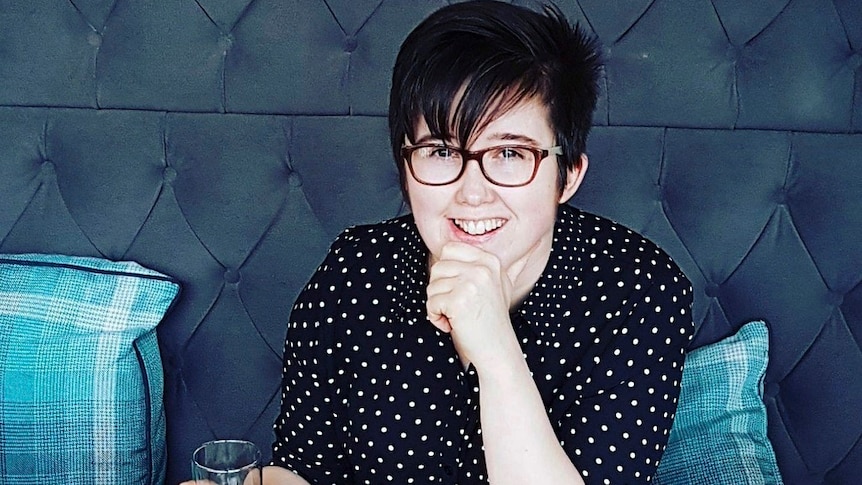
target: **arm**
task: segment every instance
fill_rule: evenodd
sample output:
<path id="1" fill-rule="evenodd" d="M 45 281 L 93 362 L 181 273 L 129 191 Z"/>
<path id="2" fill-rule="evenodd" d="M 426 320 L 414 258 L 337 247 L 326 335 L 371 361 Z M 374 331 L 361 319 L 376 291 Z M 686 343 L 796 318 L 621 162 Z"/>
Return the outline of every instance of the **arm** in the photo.
<path id="1" fill-rule="evenodd" d="M 342 406 L 343 399 L 338 397 L 342 380 L 333 375 L 334 344 L 333 326 L 338 310 L 334 300 L 339 297 L 329 289 L 343 287 L 343 278 L 338 261 L 338 253 L 343 246 L 341 237 L 334 244 L 326 258 L 297 299 L 290 316 L 283 356 L 281 407 L 274 424 L 275 439 L 272 446 L 272 464 L 284 469 L 269 468 L 268 475 L 291 484 L 301 475 L 308 482 L 318 484 L 335 484 L 350 483 L 352 471 L 345 459 Z"/>
<path id="2" fill-rule="evenodd" d="M 262 469 L 262 477 L 263 485 L 310 485 L 307 481 L 286 469 L 275 466 L 267 466 Z M 180 485 L 200 485 L 202 481 L 191 480 L 180 483 Z M 257 483 L 257 478 L 250 475 L 244 480 L 247 482 Z M 207 479 L 206 483 L 210 485 L 215 485 Z"/>
<path id="3" fill-rule="evenodd" d="M 582 484 L 583 480 L 557 439 L 541 398 L 524 358 L 509 318 L 509 309 L 512 296 L 512 283 L 502 270 L 496 257 L 472 246 L 454 243 L 444 248 L 440 260 L 432 266 L 428 289 L 428 315 L 431 322 L 443 331 L 451 332 L 455 346 L 464 365 L 473 363 L 479 376 L 481 424 L 489 482 L 496 485 L 517 484 Z"/>
<path id="4" fill-rule="evenodd" d="M 687 280 L 679 273 L 659 271 L 628 287 L 634 292 L 618 301 L 607 301 L 608 309 L 618 315 L 601 325 L 602 345 L 594 349 L 598 358 L 584 361 L 586 373 L 560 387 L 560 395 L 553 398 L 553 417 L 551 421 L 513 333 L 508 314 L 498 310 L 506 300 L 505 283 L 493 283 L 498 274 L 492 262 L 480 263 L 485 256 L 464 254 L 453 251 L 432 268 L 429 289 L 429 319 L 443 331 L 450 331 L 462 361 L 474 363 L 479 378 L 482 431 L 488 472 L 492 483 L 583 483 L 582 476 L 594 483 L 645 483 L 655 471 L 670 430 L 678 396 L 684 348 L 689 341 L 692 328 L 690 311 L 691 295 Z"/>
<path id="5" fill-rule="evenodd" d="M 307 481 L 290 471 L 276 466 L 268 466 L 263 468 L 263 485 L 310 485 Z"/>
<path id="6" fill-rule="evenodd" d="M 583 479 L 556 437 L 540 395 L 517 343 L 513 338 L 512 346 L 499 361 L 483 370 L 477 369 L 480 386 L 480 402 L 482 431 L 490 484 L 584 484 Z"/>
<path id="7" fill-rule="evenodd" d="M 584 372 L 576 382 L 563 383 L 565 401 L 555 400 L 554 423 L 565 450 L 575 461 L 584 477 L 592 483 L 645 483 L 655 474 L 671 429 L 679 395 L 684 352 L 693 331 L 690 310 L 691 294 L 688 282 L 681 274 L 675 275 L 653 267 L 650 278 L 625 286 L 633 290 L 623 296 L 624 304 L 609 301 L 607 307 L 592 307 L 593 312 L 603 314 L 614 307 L 620 310 L 619 315 L 604 322 L 595 335 L 604 344 L 585 356 Z M 581 392 L 571 391 L 576 384 L 582 384 Z"/>

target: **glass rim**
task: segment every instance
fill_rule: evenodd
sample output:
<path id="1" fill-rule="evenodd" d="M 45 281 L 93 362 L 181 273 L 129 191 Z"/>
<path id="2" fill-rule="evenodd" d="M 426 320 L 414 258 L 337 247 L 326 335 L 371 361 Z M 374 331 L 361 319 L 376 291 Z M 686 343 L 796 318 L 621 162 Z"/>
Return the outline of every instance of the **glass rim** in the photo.
<path id="1" fill-rule="evenodd" d="M 257 445 L 251 441 L 236 439 L 220 439 L 218 440 L 213 440 L 202 443 L 192 454 L 192 464 L 210 473 L 217 474 L 226 474 L 240 472 L 260 467 L 261 451 Z M 208 446 L 227 443 L 240 444 L 250 446 L 254 453 L 254 458 L 252 462 L 237 468 L 225 469 L 214 469 L 208 466 L 201 464 L 198 460 L 198 453 Z"/>

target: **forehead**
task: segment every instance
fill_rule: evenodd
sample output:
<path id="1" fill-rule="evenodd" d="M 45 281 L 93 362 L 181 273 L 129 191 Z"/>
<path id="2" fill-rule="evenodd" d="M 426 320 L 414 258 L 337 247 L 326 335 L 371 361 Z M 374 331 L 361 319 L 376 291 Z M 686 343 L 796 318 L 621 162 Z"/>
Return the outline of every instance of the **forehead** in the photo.
<path id="1" fill-rule="evenodd" d="M 467 140 L 457 140 L 458 127 L 454 126 L 454 116 L 450 115 L 449 138 L 442 133 L 433 133 L 424 116 L 420 116 L 415 123 L 415 142 L 431 140 L 440 140 L 468 147 L 476 143 L 494 141 L 533 142 L 543 144 L 554 143 L 554 131 L 550 121 L 549 110 L 545 103 L 536 97 L 529 97 L 509 106 L 499 104 L 493 105 L 482 115 L 474 127 Z"/>

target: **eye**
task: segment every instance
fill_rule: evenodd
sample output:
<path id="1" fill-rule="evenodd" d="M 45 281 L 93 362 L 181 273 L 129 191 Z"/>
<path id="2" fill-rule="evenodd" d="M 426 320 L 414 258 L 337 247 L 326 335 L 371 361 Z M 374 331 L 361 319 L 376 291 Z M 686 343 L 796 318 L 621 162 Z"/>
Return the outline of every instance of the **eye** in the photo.
<path id="1" fill-rule="evenodd" d="M 444 145 L 423 145 L 413 152 L 414 160 L 441 161 L 452 161 L 453 159 L 457 160 L 459 156 L 457 151 Z"/>
<path id="2" fill-rule="evenodd" d="M 433 158 L 444 159 L 448 159 L 456 156 L 453 150 L 447 147 L 443 146 L 437 146 L 433 147 L 428 147 L 428 156 Z"/>
<path id="3" fill-rule="evenodd" d="M 530 159 L 530 151 L 524 147 L 512 146 L 502 146 L 496 148 L 490 152 L 491 157 L 494 161 L 503 162 L 517 162 Z"/>
<path id="4" fill-rule="evenodd" d="M 522 150 L 517 148 L 505 148 L 504 151 L 504 156 L 507 158 L 519 158 L 521 159 L 526 158 Z"/>

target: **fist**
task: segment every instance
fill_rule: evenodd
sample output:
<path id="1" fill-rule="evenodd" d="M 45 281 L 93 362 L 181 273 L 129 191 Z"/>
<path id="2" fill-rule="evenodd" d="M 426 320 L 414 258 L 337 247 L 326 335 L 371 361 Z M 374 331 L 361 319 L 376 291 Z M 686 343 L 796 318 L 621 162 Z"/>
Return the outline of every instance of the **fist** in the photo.
<path id="1" fill-rule="evenodd" d="M 472 245 L 458 242 L 450 242 L 444 246 L 438 260 L 431 265 L 427 293 L 427 311 L 429 321 L 440 330 L 451 334 L 462 360 L 474 363 L 484 355 L 493 350 L 496 340 L 513 336 L 509 313 L 512 295 L 512 283 L 496 256 Z"/>

